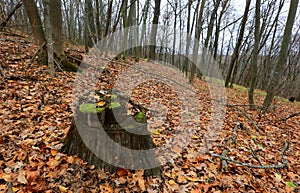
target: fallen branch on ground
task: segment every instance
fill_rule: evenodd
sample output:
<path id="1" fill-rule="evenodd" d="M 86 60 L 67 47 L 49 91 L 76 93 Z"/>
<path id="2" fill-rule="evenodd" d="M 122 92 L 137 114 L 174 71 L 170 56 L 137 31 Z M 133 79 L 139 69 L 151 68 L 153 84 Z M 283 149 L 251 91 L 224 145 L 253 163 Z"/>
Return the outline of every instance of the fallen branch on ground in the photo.
<path id="1" fill-rule="evenodd" d="M 233 105 L 227 104 L 226 105 L 226 106 L 233 107 L 237 109 L 238 110 L 243 113 L 243 114 L 251 123 L 255 128 L 257 132 L 260 132 L 261 130 L 257 125 L 255 122 L 245 111 L 238 107 Z"/>
<path id="2" fill-rule="evenodd" d="M 220 158 L 221 160 L 225 160 L 237 164 L 251 168 L 266 169 L 274 169 L 283 168 L 287 166 L 288 160 L 284 158 L 284 155 L 288 148 L 289 144 L 289 143 L 285 141 L 285 145 L 281 152 L 282 155 L 281 156 L 283 160 L 283 163 L 278 165 L 252 165 L 242 162 L 231 159 L 224 156 L 212 153 L 211 152 L 211 156 Z"/>
<path id="3" fill-rule="evenodd" d="M 5 74 L 3 69 L 1 65 L 0 66 L 0 71 L 1 75 L 5 77 Z"/>
<path id="4" fill-rule="evenodd" d="M 295 117 L 296 116 L 300 116 L 300 112 L 299 112 L 292 114 L 289 116 L 280 120 L 281 121 L 285 122 L 286 121 L 291 118 Z"/>

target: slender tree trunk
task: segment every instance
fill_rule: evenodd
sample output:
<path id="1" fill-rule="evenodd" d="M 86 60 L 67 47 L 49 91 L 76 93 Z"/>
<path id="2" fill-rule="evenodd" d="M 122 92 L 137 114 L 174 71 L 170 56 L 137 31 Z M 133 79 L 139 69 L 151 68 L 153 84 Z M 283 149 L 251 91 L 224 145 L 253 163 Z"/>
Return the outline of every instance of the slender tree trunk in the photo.
<path id="1" fill-rule="evenodd" d="M 192 0 L 188 0 L 188 10 L 187 10 L 188 12 L 186 30 L 187 31 L 186 36 L 185 54 L 186 57 L 185 58 L 183 66 L 183 71 L 185 72 L 186 76 L 188 75 L 189 61 L 189 60 L 187 56 L 189 55 L 189 51 L 191 38 L 191 28 L 190 26 L 191 14 Z"/>
<path id="2" fill-rule="evenodd" d="M 257 65 L 259 52 L 260 36 L 260 0 L 256 0 L 255 17 L 255 31 L 254 36 L 255 38 L 254 47 L 252 60 L 250 68 L 251 78 L 250 86 L 248 94 L 250 107 L 251 109 L 255 109 L 254 98 L 253 98 L 255 86 L 256 86 L 257 74 Z"/>
<path id="3" fill-rule="evenodd" d="M 144 40 L 145 42 L 146 37 L 145 39 L 146 35 L 146 27 L 148 15 L 148 13 L 150 5 L 150 0 L 147 0 L 145 3 L 143 14 L 143 22 L 142 20 L 143 24 L 142 26 L 141 37 L 140 42 L 139 44 L 141 45 L 140 50 L 141 53 L 141 50 L 143 46 L 142 46 L 144 42 L 144 44 L 145 46 L 145 44 Z M 143 53 L 143 54 L 145 58 L 147 54 Z"/>
<path id="4" fill-rule="evenodd" d="M 153 19 L 151 32 L 150 43 L 151 44 L 150 47 L 149 58 L 153 60 L 155 60 L 155 55 L 156 43 L 157 27 L 159 19 L 160 13 L 160 8 L 161 0 L 155 0 L 154 14 Z"/>
<path id="5" fill-rule="evenodd" d="M 263 106 L 263 112 L 266 112 L 270 106 L 275 95 L 276 91 L 276 87 L 278 84 L 285 65 L 286 65 L 287 61 L 289 42 L 290 44 L 291 35 L 297 11 L 299 0 L 293 0 L 291 1 L 290 2 L 290 6 L 285 28 L 280 50 L 278 59 L 275 66 L 275 72 L 273 76 L 270 84 L 267 90 L 267 95 L 264 101 Z"/>
<path id="6" fill-rule="evenodd" d="M 228 87 L 230 82 L 233 69 L 234 65 L 239 54 L 240 47 L 242 43 L 243 38 L 246 24 L 248 16 L 248 14 L 250 7 L 251 0 L 247 0 L 242 21 L 241 22 L 241 27 L 238 38 L 236 45 L 234 49 L 234 51 L 231 57 L 231 59 L 225 82 L 225 87 Z"/>
<path id="7" fill-rule="evenodd" d="M 172 57 L 171 62 L 174 67 L 175 65 L 175 55 L 176 45 L 177 29 L 176 30 L 177 24 L 177 10 L 178 4 L 177 0 L 175 0 L 175 4 L 173 8 L 174 14 L 174 19 L 173 34 L 173 42 Z"/>
<path id="8" fill-rule="evenodd" d="M 47 47 L 48 59 L 48 63 L 50 74 L 53 78 L 54 76 L 55 71 L 54 66 L 54 48 L 53 44 L 51 23 L 50 14 L 50 0 L 43 0 L 44 12 L 45 23 L 45 27 L 47 38 Z"/>
<path id="9" fill-rule="evenodd" d="M 95 27 L 94 20 L 93 7 L 92 0 L 85 0 L 85 47 L 87 52 L 88 50 L 88 48 L 93 47 L 93 46 L 95 43 L 96 32 Z"/>
<path id="10" fill-rule="evenodd" d="M 46 41 L 45 35 L 43 30 L 43 26 L 41 20 L 37 7 L 37 6 L 34 0 L 23 0 L 23 2 L 27 15 L 28 16 L 32 32 L 34 37 L 37 42 L 38 46 L 42 46 Z M 46 64 L 47 64 L 47 55 L 46 46 L 41 53 L 40 51 L 39 58 L 39 63 Z"/>
<path id="11" fill-rule="evenodd" d="M 111 22 L 112 12 L 113 0 L 109 0 L 108 5 L 107 17 L 106 24 L 105 36 L 107 36 L 109 33 Z"/>
<path id="12" fill-rule="evenodd" d="M 222 9 L 218 18 L 218 21 L 216 23 L 216 29 L 214 42 L 213 49 L 214 47 L 213 57 L 215 61 L 217 59 L 217 55 L 219 39 L 220 34 L 221 24 L 223 17 L 224 14 L 228 8 L 229 2 L 229 0 L 224 0 L 226 1 L 223 1 L 222 5 Z"/>
<path id="13" fill-rule="evenodd" d="M 193 59 L 193 63 L 191 69 L 191 75 L 189 81 L 191 83 L 193 83 L 196 71 L 196 66 L 198 58 L 199 44 L 200 35 L 202 30 L 202 22 L 204 10 L 205 5 L 206 1 L 207 0 L 202 0 L 198 17 L 196 25 L 195 34 L 194 42 Z"/>
<path id="14" fill-rule="evenodd" d="M 52 35 L 53 47 L 55 54 L 59 57 L 64 54 L 63 45 L 64 40 L 63 39 L 64 35 L 63 35 L 62 16 L 61 4 L 61 0 L 50 0 L 49 3 L 49 10 L 50 16 L 49 14 L 50 19 L 51 29 Z"/>

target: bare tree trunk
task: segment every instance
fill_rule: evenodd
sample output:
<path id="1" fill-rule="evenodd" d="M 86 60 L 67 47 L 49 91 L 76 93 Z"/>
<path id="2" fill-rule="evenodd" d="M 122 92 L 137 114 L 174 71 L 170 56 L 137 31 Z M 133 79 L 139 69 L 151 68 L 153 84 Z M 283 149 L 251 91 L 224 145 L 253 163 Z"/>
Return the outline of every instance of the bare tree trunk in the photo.
<path id="1" fill-rule="evenodd" d="M 192 2 L 193 4 L 192 0 L 188 0 L 188 10 L 187 10 L 188 12 L 186 30 L 187 31 L 186 36 L 185 52 L 185 56 L 188 56 L 189 52 L 191 37 L 191 29 L 190 24 L 191 12 Z M 189 61 L 188 57 L 185 57 L 184 63 L 183 66 L 183 70 L 185 73 L 187 77 L 189 69 Z"/>
<path id="2" fill-rule="evenodd" d="M 93 7 L 92 0 L 85 0 L 85 48 L 87 52 L 88 50 L 88 48 L 93 47 L 94 43 L 95 45 L 95 40 L 96 34 L 94 20 Z"/>
<path id="3" fill-rule="evenodd" d="M 152 24 L 151 34 L 150 41 L 150 47 L 149 58 L 153 60 L 155 60 L 156 39 L 157 31 L 157 27 L 159 19 L 160 13 L 160 8 L 161 0 L 155 0 L 154 14 Z"/>
<path id="4" fill-rule="evenodd" d="M 53 44 L 51 23 L 50 14 L 50 0 L 43 0 L 44 9 L 45 27 L 47 38 L 47 47 L 48 59 L 48 63 L 50 74 L 53 78 L 54 76 L 55 71 L 54 66 L 54 48 Z"/>
<path id="5" fill-rule="evenodd" d="M 175 54 L 176 46 L 176 42 L 177 32 L 176 34 L 177 28 L 176 30 L 177 24 L 177 14 L 178 4 L 177 0 L 175 0 L 175 5 L 173 6 L 171 5 L 173 9 L 174 14 L 174 18 L 173 33 L 173 42 L 172 57 L 171 62 L 174 67 L 175 65 Z"/>
<path id="6" fill-rule="evenodd" d="M 255 108 L 253 96 L 254 94 L 254 90 L 256 85 L 257 67 L 258 57 L 259 53 L 260 35 L 260 0 L 256 0 L 255 19 L 255 32 L 254 34 L 255 38 L 253 54 L 252 60 L 250 68 L 251 72 L 251 79 L 250 86 L 248 94 L 249 100 L 250 108 L 253 109 Z"/>
<path id="7" fill-rule="evenodd" d="M 41 20 L 37 7 L 37 6 L 34 0 L 23 0 L 23 3 L 30 23 L 32 32 L 34 37 L 37 42 L 38 46 L 42 46 L 46 41 L 45 35 L 43 30 L 43 26 Z M 46 48 L 45 46 L 44 51 L 40 52 L 39 57 L 39 62 L 43 64 L 47 64 L 47 59 Z"/>
<path id="8" fill-rule="evenodd" d="M 267 90 L 267 95 L 264 101 L 263 106 L 263 111 L 266 112 L 270 106 L 275 95 L 276 91 L 276 87 L 278 84 L 285 65 L 287 61 L 288 52 L 288 47 L 290 42 L 292 30 L 294 23 L 298 5 L 299 1 L 300 0 L 295 0 L 290 2 L 290 6 L 285 28 L 284 33 L 283 39 L 281 45 L 279 56 L 275 66 L 275 72 L 273 76 L 270 84 Z"/>
<path id="9" fill-rule="evenodd" d="M 220 29 L 222 19 L 224 14 L 227 10 L 229 6 L 229 0 L 226 0 L 222 2 L 222 9 L 219 16 L 218 21 L 216 23 L 216 29 L 214 42 L 213 49 L 214 47 L 213 57 L 215 61 L 217 57 L 218 46 L 220 33 L 221 31 L 220 32 L 221 27 Z"/>
<path id="10" fill-rule="evenodd" d="M 53 49 L 56 55 L 59 57 L 64 54 L 64 47 L 63 49 L 64 42 L 63 38 L 64 36 L 63 34 L 62 19 L 61 0 L 50 0 L 49 3 L 49 10 L 50 16 L 49 14 L 51 27 L 53 45 Z"/>
<path id="11" fill-rule="evenodd" d="M 204 43 L 204 49 L 207 49 L 208 47 L 209 42 L 212 36 L 213 28 L 215 20 L 217 13 L 221 0 L 216 0 L 215 5 L 214 3 L 214 8 L 211 14 L 210 20 L 209 21 L 207 33 Z"/>
<path id="12" fill-rule="evenodd" d="M 241 27 L 238 38 L 233 54 L 232 54 L 230 63 L 226 78 L 225 83 L 225 87 L 228 87 L 230 82 L 233 69 L 234 65 L 239 54 L 240 46 L 241 46 L 244 34 L 246 23 L 248 16 L 248 14 L 250 7 L 251 0 L 247 0 L 242 21 L 241 22 Z"/>
<path id="13" fill-rule="evenodd" d="M 140 43 L 142 49 L 143 45 L 142 47 L 143 43 L 145 46 L 146 36 L 146 27 L 148 15 L 150 4 L 150 0 L 147 0 L 145 3 L 143 14 L 143 25 L 142 29 Z M 145 57 L 147 57 L 147 52 L 144 52 L 143 55 Z"/>
<path id="14" fill-rule="evenodd" d="M 195 34 L 194 42 L 193 59 L 193 63 L 191 69 L 191 75 L 189 81 L 191 83 L 193 83 L 196 71 L 196 66 L 195 62 L 196 62 L 198 58 L 199 44 L 200 34 L 202 30 L 202 21 L 204 9 L 206 1 L 207 0 L 202 0 L 198 17 L 196 25 Z"/>
<path id="15" fill-rule="evenodd" d="M 111 22 L 112 12 L 113 0 L 109 0 L 108 5 L 107 17 L 106 24 L 105 36 L 107 36 L 109 33 Z"/>

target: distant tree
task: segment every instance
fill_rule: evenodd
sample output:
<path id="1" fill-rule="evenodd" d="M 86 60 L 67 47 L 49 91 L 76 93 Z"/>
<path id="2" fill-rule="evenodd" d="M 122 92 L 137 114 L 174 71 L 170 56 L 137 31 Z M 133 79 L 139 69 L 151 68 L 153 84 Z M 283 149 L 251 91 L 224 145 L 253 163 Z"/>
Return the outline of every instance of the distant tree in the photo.
<path id="1" fill-rule="evenodd" d="M 254 46 L 251 64 L 250 69 L 251 78 L 250 81 L 250 86 L 249 90 L 248 95 L 249 100 L 250 108 L 253 109 L 255 108 L 253 96 L 254 94 L 254 90 L 256 85 L 257 75 L 257 65 L 259 52 L 260 36 L 260 8 L 261 4 L 260 0 L 256 0 L 255 11 L 255 29 L 254 36 L 255 40 L 254 42 Z"/>
<path id="2" fill-rule="evenodd" d="M 194 80 L 195 74 L 196 73 L 196 69 L 195 62 L 196 62 L 198 58 L 199 44 L 200 34 L 201 34 L 203 14 L 206 1 L 207 0 L 202 0 L 196 24 L 195 32 L 194 43 L 193 48 L 194 46 L 193 53 L 193 63 L 191 67 L 191 73 L 189 81 L 191 84 Z"/>
<path id="3" fill-rule="evenodd" d="M 228 87 L 231 79 L 234 66 L 235 63 L 239 54 L 240 48 L 241 45 L 243 40 L 244 34 L 245 29 L 248 16 L 248 12 L 249 14 L 251 0 L 247 0 L 246 3 L 245 9 L 244 11 L 243 18 L 241 22 L 241 27 L 239 33 L 238 39 L 234 48 L 233 54 L 232 54 L 229 66 L 229 71 L 228 69 L 227 75 L 225 81 L 225 87 Z"/>
<path id="4" fill-rule="evenodd" d="M 155 0 L 154 14 L 152 24 L 152 26 L 150 38 L 150 46 L 149 57 L 150 59 L 155 60 L 156 39 L 157 31 L 157 27 L 159 19 L 160 14 L 160 10 L 161 0 Z"/>
<path id="5" fill-rule="evenodd" d="M 297 11 L 299 0 L 293 0 L 291 1 L 290 2 L 290 6 L 285 28 L 280 50 L 279 54 L 278 59 L 275 66 L 275 71 L 272 78 L 267 90 L 267 95 L 264 101 L 263 106 L 262 108 L 264 112 L 266 112 L 272 103 L 272 101 L 274 97 L 276 92 L 276 88 L 281 78 L 281 76 L 283 72 L 284 66 L 286 65 L 288 56 L 288 48 L 290 43 L 291 35 Z"/>
<path id="6" fill-rule="evenodd" d="M 45 29 L 47 40 L 47 44 L 48 64 L 50 73 L 53 78 L 55 72 L 54 63 L 54 52 L 53 39 L 51 22 L 50 9 L 50 0 L 43 0 L 45 24 Z"/>
<path id="7" fill-rule="evenodd" d="M 85 42 L 85 48 L 87 52 L 88 50 L 88 48 L 93 47 L 93 46 L 96 42 L 96 37 L 97 37 L 96 33 L 95 24 L 95 20 L 93 12 L 93 4 L 92 0 L 85 0 L 84 8 L 85 10 L 85 26 L 84 30 Z"/>
<path id="8" fill-rule="evenodd" d="M 33 0 L 23 0 L 23 3 L 30 23 L 31 29 L 33 36 L 35 39 L 38 46 L 42 46 L 46 41 L 45 33 L 44 32 L 42 23 L 37 6 L 36 2 Z M 40 51 L 39 58 L 39 62 L 45 64 L 47 63 L 47 58 L 46 45 L 41 53 Z"/>
<path id="9" fill-rule="evenodd" d="M 55 54 L 59 57 L 63 55 L 64 53 L 64 41 L 62 17 L 62 11 L 61 6 L 62 8 L 61 0 L 50 0 L 49 3 L 49 10 L 50 18 L 51 30 L 52 34 L 53 47 Z"/>

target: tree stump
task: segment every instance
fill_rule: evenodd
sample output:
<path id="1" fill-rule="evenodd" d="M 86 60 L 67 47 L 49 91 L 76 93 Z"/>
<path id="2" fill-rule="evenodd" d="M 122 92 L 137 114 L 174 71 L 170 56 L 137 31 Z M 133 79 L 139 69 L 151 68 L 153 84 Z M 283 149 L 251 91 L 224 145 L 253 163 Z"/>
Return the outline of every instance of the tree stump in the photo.
<path id="1" fill-rule="evenodd" d="M 143 168 L 138 168 L 144 165 L 151 166 L 160 166 L 155 156 L 154 147 L 150 133 L 147 129 L 146 115 L 141 112 L 137 113 L 135 116 L 127 115 L 127 112 L 124 112 L 124 104 L 112 103 L 109 96 L 109 99 L 103 99 L 102 97 L 101 108 L 92 103 L 81 104 L 78 109 L 77 109 L 68 133 L 64 141 L 63 151 L 69 154 L 78 156 L 90 164 L 101 168 L 108 172 L 114 172 L 119 168 L 123 168 L 138 169 L 145 169 Z M 146 177 L 151 176 L 158 176 L 162 173 L 159 167 L 150 167 L 146 169 L 144 174 Z M 136 156 L 137 150 L 143 153 Z M 136 165 L 137 161 L 142 164 Z M 127 152 L 125 155 L 123 151 Z"/>

